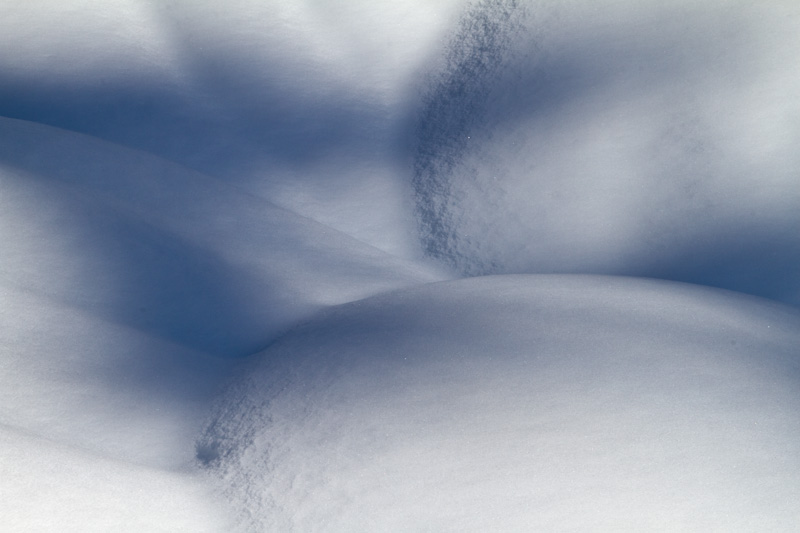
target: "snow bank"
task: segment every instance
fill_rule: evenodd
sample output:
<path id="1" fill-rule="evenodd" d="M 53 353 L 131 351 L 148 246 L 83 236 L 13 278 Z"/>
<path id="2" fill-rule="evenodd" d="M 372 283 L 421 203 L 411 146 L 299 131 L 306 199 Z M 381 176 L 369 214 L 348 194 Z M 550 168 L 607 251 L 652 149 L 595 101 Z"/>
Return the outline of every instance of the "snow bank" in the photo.
<path id="1" fill-rule="evenodd" d="M 800 521 L 800 396 L 800 315 L 792 308 L 728 292 L 662 281 L 590 276 L 498 276 L 427 285 L 337 307 L 298 328 L 264 353 L 229 387 L 198 443 L 198 456 L 236 508 L 244 531 L 515 531 L 790 530 Z"/>

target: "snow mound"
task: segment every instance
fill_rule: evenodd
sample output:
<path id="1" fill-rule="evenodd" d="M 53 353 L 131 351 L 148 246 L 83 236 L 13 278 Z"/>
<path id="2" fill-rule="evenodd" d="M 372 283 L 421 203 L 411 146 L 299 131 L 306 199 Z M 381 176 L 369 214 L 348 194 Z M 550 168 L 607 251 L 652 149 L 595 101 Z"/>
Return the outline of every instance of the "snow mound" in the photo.
<path id="1" fill-rule="evenodd" d="M 486 0 L 471 3 L 429 77 L 416 125 L 413 186 L 421 236 L 427 253 L 467 275 L 514 273 L 590 273 L 653 277 L 704 284 L 800 304 L 800 280 L 796 267 L 800 258 L 800 154 L 796 148 L 800 139 L 800 78 L 792 51 L 800 46 L 800 3 L 770 2 L 748 5 L 726 2 L 602 2 Z"/>
<path id="2" fill-rule="evenodd" d="M 598 276 L 508 275 L 438 283 L 379 296 L 327 310 L 268 349 L 229 386 L 197 445 L 197 459 L 209 470 L 238 513 L 242 531 L 651 531 L 656 530 L 789 531 L 800 521 L 800 314 L 794 309 L 753 297 L 672 282 Z"/>

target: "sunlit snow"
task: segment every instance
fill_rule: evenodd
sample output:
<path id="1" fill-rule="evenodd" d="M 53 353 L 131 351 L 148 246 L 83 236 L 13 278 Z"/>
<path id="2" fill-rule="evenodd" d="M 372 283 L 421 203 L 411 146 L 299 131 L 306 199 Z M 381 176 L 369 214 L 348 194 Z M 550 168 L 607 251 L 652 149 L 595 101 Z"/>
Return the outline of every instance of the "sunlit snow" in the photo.
<path id="1" fill-rule="evenodd" d="M 793 2 L 578 0 L 325 0 L 8 0 L 0 1 L 0 513 L 0 530 L 17 532 L 734 531 L 795 531 L 800 521 L 800 71 L 795 66 L 800 40 L 800 4 Z"/>

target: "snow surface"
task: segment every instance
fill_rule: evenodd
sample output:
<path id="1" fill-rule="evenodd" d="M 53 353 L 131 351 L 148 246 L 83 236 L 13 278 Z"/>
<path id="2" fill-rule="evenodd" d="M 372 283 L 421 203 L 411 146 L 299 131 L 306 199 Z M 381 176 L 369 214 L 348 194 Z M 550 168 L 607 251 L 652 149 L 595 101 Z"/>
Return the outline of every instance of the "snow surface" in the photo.
<path id="1" fill-rule="evenodd" d="M 799 89 L 800 4 L 791 1 L 463 0 L 368 2 L 357 0 L 27 0 L 0 5 L 0 531 L 793 531 L 800 522 L 800 260 Z"/>
<path id="2" fill-rule="evenodd" d="M 222 478 L 222 485 L 249 531 L 758 531 L 791 531 L 800 521 L 800 358 L 800 312 L 774 303 L 700 287 L 653 280 L 575 275 L 511 276 L 506 275 L 426 285 L 339 306 L 292 331 L 250 364 L 219 404 L 198 444 L 198 457 Z"/>
<path id="3" fill-rule="evenodd" d="M 414 186 L 426 250 L 466 274 L 566 272 L 587 272 L 654 277 L 712 285 L 800 304 L 798 279 L 800 210 L 800 152 L 796 149 L 800 119 L 800 77 L 788 58 L 800 45 L 800 2 L 592 2 L 499 0 L 479 3 L 465 15 L 446 47 L 442 64 L 425 95 L 417 126 L 418 142 L 414 157 Z"/>

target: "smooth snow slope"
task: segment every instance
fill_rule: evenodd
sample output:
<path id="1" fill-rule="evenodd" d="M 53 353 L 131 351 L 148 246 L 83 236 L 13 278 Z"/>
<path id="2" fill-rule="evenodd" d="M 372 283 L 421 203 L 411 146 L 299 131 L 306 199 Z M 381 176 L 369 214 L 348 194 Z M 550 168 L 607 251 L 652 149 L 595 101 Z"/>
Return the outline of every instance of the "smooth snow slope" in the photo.
<path id="1" fill-rule="evenodd" d="M 173 533 L 178 532 L 209 533 L 229 530 L 233 525 L 207 488 L 196 476 L 150 468 L 103 457 L 0 425 L 0 498 L 2 502 L 2 531 L 9 533 L 50 532 L 69 533 L 106 533 L 110 532 L 141 533 Z"/>
<path id="2" fill-rule="evenodd" d="M 285 328 L 325 305 L 342 303 L 387 290 L 442 278 L 432 270 L 393 256 L 222 182 L 149 155 L 80 135 L 19 120 L 0 118 L 0 178 L 4 192 L 0 199 L 1 235 L 6 244 L 0 262 L 3 283 L 8 283 L 197 350 L 224 357 L 245 356 L 261 348 Z"/>
<path id="3" fill-rule="evenodd" d="M 506 275 L 432 284 L 379 296 L 327 310 L 260 355 L 222 397 L 198 444 L 198 458 L 214 476 L 238 513 L 242 531 L 364 532 L 385 531 L 792 531 L 800 520 L 800 314 L 793 308 L 725 291 L 655 280 L 567 275 L 510 276 Z"/>

